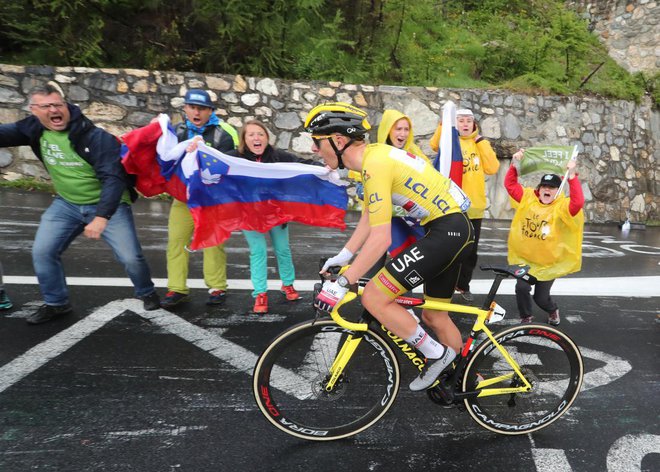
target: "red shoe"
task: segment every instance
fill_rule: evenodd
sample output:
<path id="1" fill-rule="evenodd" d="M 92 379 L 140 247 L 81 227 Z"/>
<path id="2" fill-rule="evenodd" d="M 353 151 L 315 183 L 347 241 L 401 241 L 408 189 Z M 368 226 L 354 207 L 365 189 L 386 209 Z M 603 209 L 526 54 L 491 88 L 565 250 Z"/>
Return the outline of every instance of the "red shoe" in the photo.
<path id="1" fill-rule="evenodd" d="M 256 298 L 254 306 L 252 312 L 256 314 L 264 314 L 268 312 L 268 298 L 267 293 L 259 293 Z"/>
<path id="2" fill-rule="evenodd" d="M 292 285 L 287 286 L 283 285 L 282 285 L 281 289 L 281 293 L 283 293 L 288 301 L 295 301 L 301 299 L 301 297 L 299 294 Z"/>

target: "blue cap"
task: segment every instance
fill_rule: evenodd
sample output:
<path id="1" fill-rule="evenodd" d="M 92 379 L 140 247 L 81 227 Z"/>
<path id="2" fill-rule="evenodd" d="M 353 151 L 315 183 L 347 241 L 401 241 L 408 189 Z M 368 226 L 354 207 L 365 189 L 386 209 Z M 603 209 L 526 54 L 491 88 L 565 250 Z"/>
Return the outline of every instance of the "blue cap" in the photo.
<path id="1" fill-rule="evenodd" d="M 206 91 L 199 89 L 191 89 L 186 92 L 184 102 L 185 104 L 196 105 L 207 107 L 215 110 L 215 107 L 211 100 L 210 95 Z"/>

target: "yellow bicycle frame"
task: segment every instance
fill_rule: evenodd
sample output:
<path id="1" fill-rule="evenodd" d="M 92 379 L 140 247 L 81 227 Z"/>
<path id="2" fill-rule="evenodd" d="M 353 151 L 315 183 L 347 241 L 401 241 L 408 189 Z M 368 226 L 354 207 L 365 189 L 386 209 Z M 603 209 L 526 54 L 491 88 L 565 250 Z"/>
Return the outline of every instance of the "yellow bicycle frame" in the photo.
<path id="1" fill-rule="evenodd" d="M 435 301 L 425 301 L 424 303 L 415 307 L 429 310 L 444 311 L 476 315 L 477 319 L 474 324 L 472 330 L 476 333 L 483 331 L 511 367 L 514 372 L 499 376 L 481 380 L 475 388 L 480 391 L 477 396 L 481 397 L 486 396 L 529 392 L 532 387 L 531 383 L 526 379 L 519 366 L 504 347 L 497 342 L 492 332 L 487 326 L 487 322 L 491 319 L 497 304 L 493 302 L 488 311 L 471 306 Z M 342 346 L 330 369 L 331 376 L 325 387 L 326 391 L 332 391 L 338 378 L 340 377 L 358 346 L 361 340 L 360 336 L 349 335 Z M 349 292 L 334 308 L 330 314 L 333 320 L 341 327 L 356 332 L 363 332 L 368 330 L 368 323 L 357 323 L 346 320 L 339 313 L 339 309 L 344 305 L 356 299 L 362 292 L 361 286 L 357 293 Z M 497 388 L 492 386 L 514 378 L 514 373 L 522 380 L 523 385 L 516 387 Z"/>

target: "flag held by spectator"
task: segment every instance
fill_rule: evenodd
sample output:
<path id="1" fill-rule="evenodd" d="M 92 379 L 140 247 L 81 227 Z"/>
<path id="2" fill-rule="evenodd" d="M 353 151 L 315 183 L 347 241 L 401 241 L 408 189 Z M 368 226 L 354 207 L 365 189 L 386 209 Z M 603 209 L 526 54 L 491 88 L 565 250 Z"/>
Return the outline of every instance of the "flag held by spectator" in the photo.
<path id="1" fill-rule="evenodd" d="M 439 151 L 434 161 L 434 167 L 444 176 L 450 179 L 462 188 L 463 160 L 459 138 L 459 134 L 456 128 L 456 106 L 452 101 L 448 101 L 443 107 L 442 123 L 443 123 L 440 140 Z M 451 126 L 446 125 L 451 122 Z"/>
<path id="2" fill-rule="evenodd" d="M 196 151 L 185 153 L 191 140 L 179 143 L 166 115 L 159 115 L 158 121 L 123 135 L 123 164 L 128 173 L 136 176 L 136 187 L 145 197 L 166 193 L 188 204 L 195 222 L 195 229 L 190 247 L 194 250 L 217 245 L 228 239 L 232 231 L 245 229 L 264 232 L 276 226 L 293 221 L 316 226 L 345 228 L 344 218 L 348 200 L 345 185 L 339 178 L 337 173 L 324 167 L 295 163 L 259 163 L 225 155 L 214 149 L 200 143 Z"/>
<path id="3" fill-rule="evenodd" d="M 122 136 L 122 162 L 127 173 L 135 176 L 135 187 L 143 196 L 150 197 L 166 193 L 181 201 L 186 202 L 186 185 L 178 178 L 171 178 L 175 172 L 178 158 L 182 153 L 168 161 L 163 160 L 165 155 L 176 148 L 178 140 L 167 116 L 161 113 L 156 121 L 148 125 L 134 130 Z"/>
<path id="4" fill-rule="evenodd" d="M 537 147 L 525 148 L 524 157 L 520 164 L 520 176 L 536 172 L 551 173 L 562 175 L 566 170 L 566 166 L 569 160 L 577 158 L 577 146 L 541 146 Z"/>
<path id="5" fill-rule="evenodd" d="M 259 163 L 226 155 L 201 143 L 197 150 L 186 155 L 181 162 L 181 169 L 187 182 L 188 204 L 195 222 L 195 227 L 191 249 L 198 249 L 218 245 L 228 238 L 232 231 L 243 229 L 264 232 L 278 225 L 294 221 L 310 225 L 345 229 L 344 219 L 347 203 L 345 184 L 340 181 L 336 173 L 326 168 L 297 163 Z"/>

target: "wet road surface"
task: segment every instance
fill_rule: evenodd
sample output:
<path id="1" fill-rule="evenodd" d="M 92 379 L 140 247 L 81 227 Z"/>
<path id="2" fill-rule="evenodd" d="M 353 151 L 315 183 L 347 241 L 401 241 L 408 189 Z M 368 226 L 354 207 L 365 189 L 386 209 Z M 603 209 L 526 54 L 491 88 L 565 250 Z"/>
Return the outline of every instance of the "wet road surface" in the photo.
<path id="1" fill-rule="evenodd" d="M 582 272 L 559 281 L 553 290 L 562 314 L 561 328 L 577 342 L 585 359 L 585 386 L 573 408 L 560 421 L 537 433 L 518 437 L 503 437 L 479 428 L 465 412 L 437 407 L 422 394 L 410 392 L 405 386 L 417 373 L 403 365 L 401 391 L 395 404 L 380 423 L 353 438 L 331 443 L 310 443 L 287 436 L 270 426 L 258 410 L 252 397 L 251 372 L 257 357 L 271 338 L 291 324 L 314 317 L 309 303 L 319 257 L 336 254 L 349 235 L 334 230 L 291 225 L 292 250 L 304 301 L 286 302 L 279 292 L 274 258 L 269 254 L 271 287 L 269 315 L 248 315 L 251 304 L 247 248 L 242 235 L 236 233 L 227 244 L 230 291 L 225 306 L 208 307 L 201 277 L 201 254 L 191 255 L 192 301 L 170 311 L 143 312 L 122 270 L 104 243 L 78 238 L 63 256 L 75 312 L 57 321 L 29 327 L 24 320 L 41 302 L 31 265 L 30 248 L 40 215 L 52 198 L 46 194 L 0 189 L 0 259 L 4 265 L 6 286 L 15 308 L 0 315 L 0 471 L 112 471 L 337 470 L 396 470 L 643 471 L 660 470 L 659 381 L 658 347 L 660 282 L 660 228 L 650 228 L 623 236 L 615 225 L 587 225 Z M 161 295 L 165 293 L 165 252 L 168 202 L 141 200 L 134 208 L 141 241 Z M 486 220 L 482 232 L 479 263 L 505 263 L 508 222 Z M 497 302 L 510 312 L 502 325 L 514 324 L 517 314 L 511 285 L 504 284 Z M 472 287 L 479 304 L 490 283 L 486 273 L 478 273 Z M 456 317 L 461 327 L 467 329 L 467 321 Z"/>

